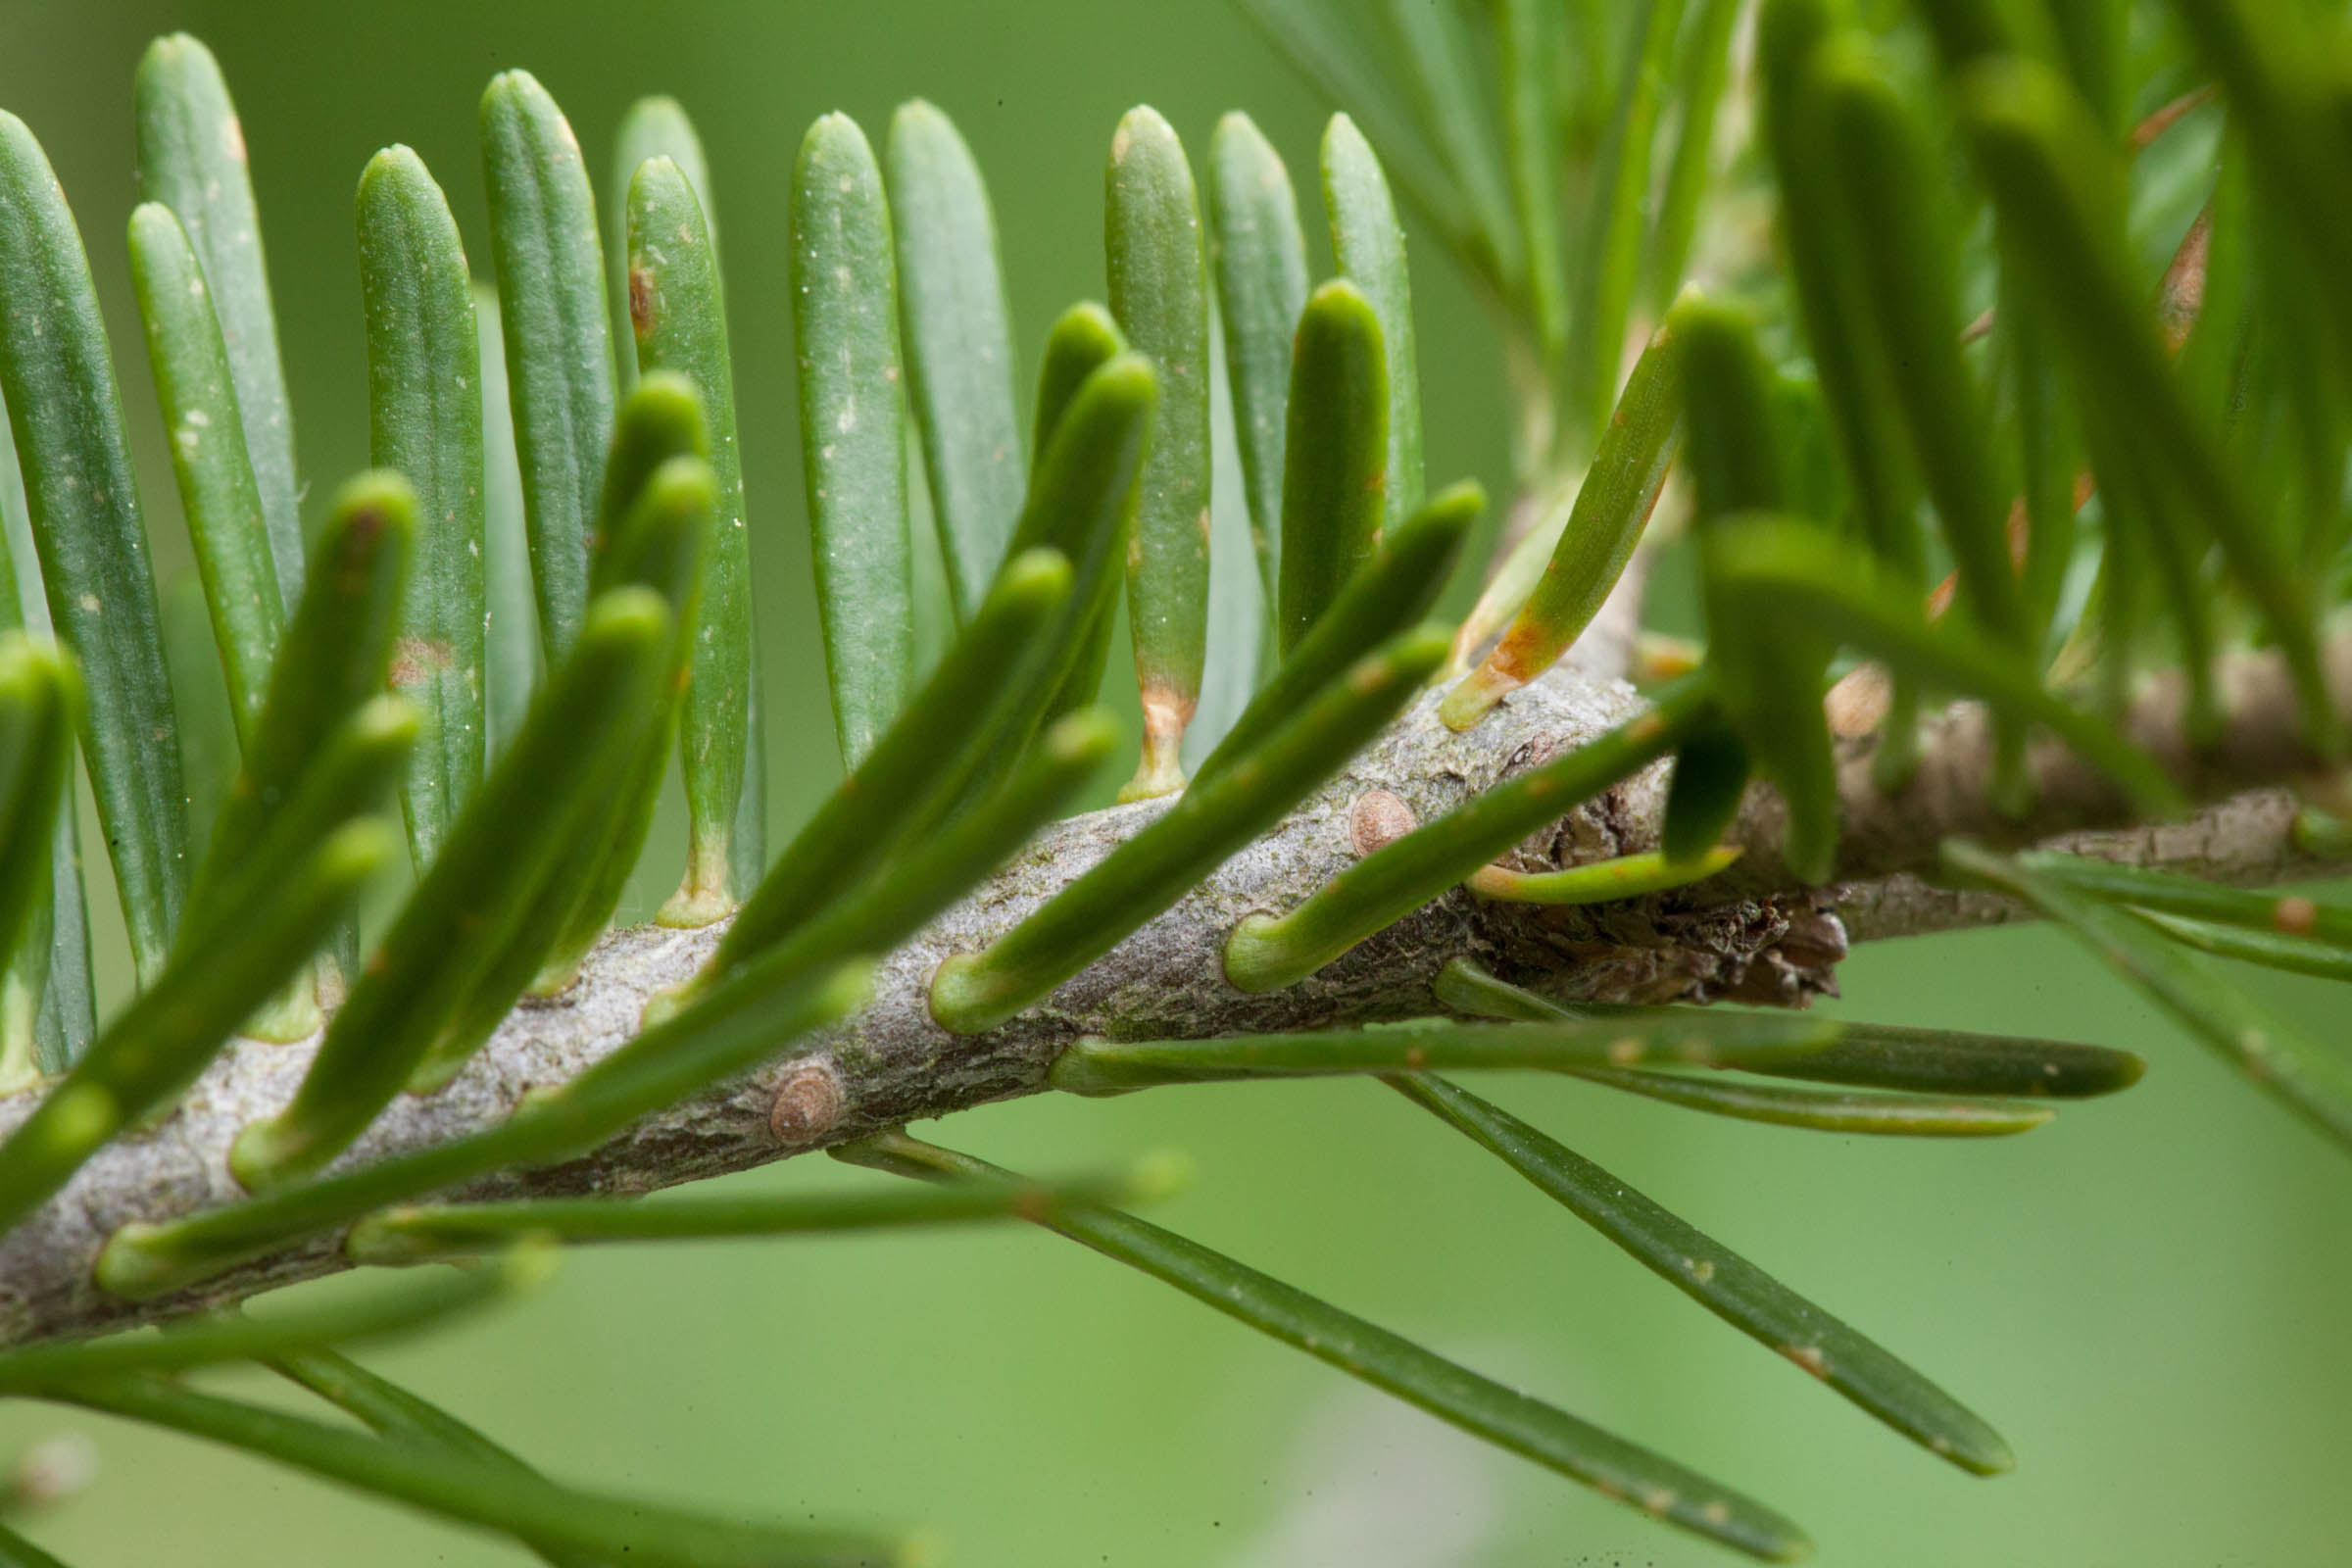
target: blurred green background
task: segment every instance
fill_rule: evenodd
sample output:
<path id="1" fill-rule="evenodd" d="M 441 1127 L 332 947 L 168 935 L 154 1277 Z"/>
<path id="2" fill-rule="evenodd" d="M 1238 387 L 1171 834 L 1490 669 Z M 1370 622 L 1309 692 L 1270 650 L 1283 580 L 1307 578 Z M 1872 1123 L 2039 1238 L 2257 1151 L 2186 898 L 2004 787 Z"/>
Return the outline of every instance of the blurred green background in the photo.
<path id="1" fill-rule="evenodd" d="M 1167 1145 L 1191 1152 L 1200 1176 L 1160 1218 L 1769 1500 L 1813 1530 L 1827 1564 L 2328 1564 L 2352 1538 L 2352 1171 L 2055 937 L 2026 928 L 1865 949 L 1844 967 L 1845 1007 L 1876 1018 L 2070 1036 L 2143 1050 L 2156 1065 L 2141 1089 L 2012 1143 L 1906 1146 L 1704 1121 L 1558 1081 L 1497 1083 L 1506 1102 L 1923 1365 L 2000 1425 L 2022 1457 L 2013 1477 L 1973 1481 L 1912 1449 L 1664 1287 L 1419 1112 L 1371 1085 L 1207 1088 L 1107 1102 L 1032 1101 L 968 1116 L 946 1135 L 1023 1169 L 1066 1170 Z M 580 1255 L 548 1292 L 491 1320 L 368 1357 L 564 1478 L 782 1516 L 930 1524 L 960 1565 L 1290 1568 L 1705 1564 L 1729 1559 L 1405 1409 L 1051 1236 L 1003 1230 L 907 1241 L 842 1240 Z M 405 139 L 442 179 L 474 254 L 486 250 L 473 101 L 492 72 L 527 65 L 565 105 L 600 174 L 622 107 L 648 90 L 680 95 L 708 140 L 724 232 L 770 710 L 775 832 L 790 831 L 835 775 L 800 514 L 786 283 L 786 186 L 801 128 L 821 111 L 845 109 L 876 134 L 896 101 L 926 95 L 955 116 L 990 174 L 1025 355 L 1060 304 L 1100 292 L 1101 162 L 1117 114 L 1150 100 L 1198 147 L 1222 109 L 1249 108 L 1308 184 L 1322 106 L 1225 5 L 1028 0 L 630 5 L 8 2 L 0 11 L 0 100 L 43 137 L 81 220 L 112 321 L 164 574 L 187 567 L 128 298 L 121 229 L 133 199 L 129 74 L 149 36 L 185 27 L 218 51 L 241 106 L 265 220 L 311 499 L 366 461 L 365 386 L 349 195 L 368 153 Z M 31 1522 L 34 1537 L 77 1564 L 515 1564 L 521 1553 L 230 1455 L 79 1414 L 0 1406 L 0 1457 L 63 1430 L 90 1433 L 104 1467 L 95 1489 Z M 1491 324 L 1426 245 L 1416 282 L 1433 482 L 1468 472 L 1503 489 L 1505 417 Z M 844 1183 L 859 1174 L 807 1160 L 739 1179 L 758 1184 Z M 2325 992 L 2273 983 L 2282 1003 L 2338 1034 Z M 669 850 L 637 892 L 643 908 L 675 873 Z"/>

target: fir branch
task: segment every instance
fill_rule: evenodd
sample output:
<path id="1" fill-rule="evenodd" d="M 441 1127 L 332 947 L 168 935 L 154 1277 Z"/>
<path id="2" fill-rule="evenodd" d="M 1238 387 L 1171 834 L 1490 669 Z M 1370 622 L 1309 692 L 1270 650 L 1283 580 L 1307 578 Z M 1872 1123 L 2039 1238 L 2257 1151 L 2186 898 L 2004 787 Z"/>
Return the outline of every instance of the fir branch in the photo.
<path id="1" fill-rule="evenodd" d="M 1779 858 L 1780 802 L 1753 789 L 1732 836 L 1747 853 L 1722 878 L 1633 903 L 1559 909 L 1481 901 L 1457 889 L 1297 986 L 1248 997 L 1222 979 L 1221 947 L 1242 915 L 1294 905 L 1356 858 L 1352 829 L 1377 791 L 1423 820 L 1596 734 L 1638 709 L 1638 698 L 1564 662 L 1464 736 L 1445 729 L 1428 695 L 1317 792 L 1170 908 L 1029 1011 L 988 1034 L 955 1037 L 931 1020 L 927 986 L 942 957 L 982 948 L 1168 808 L 1149 802 L 1067 819 L 887 959 L 866 1011 L 780 1062 L 649 1117 L 590 1156 L 543 1170 L 510 1172 L 464 1190 L 472 1199 L 641 1192 L 739 1169 L 924 1117 L 1040 1091 L 1060 1051 L 1081 1035 L 1191 1039 L 1429 1012 L 1436 974 L 1449 958 L 1471 957 L 1505 980 L 1573 1000 L 1653 1002 L 1678 998 L 1798 1001 L 1830 984 L 1847 938 L 1911 934 L 2015 916 L 2014 907 L 1982 895 L 1936 892 L 1915 876 L 1951 833 L 2042 843 L 2243 885 L 2316 876 L 2352 864 L 2299 847 L 2293 800 L 2278 787 L 2315 765 L 2298 728 L 2293 683 L 2275 657 L 2249 654 L 2223 665 L 2224 742 L 2208 754 L 2189 748 L 2179 682 L 2155 684 L 2124 727 L 2207 808 L 2177 823 L 2142 827 L 2106 777 L 2048 743 L 2027 754 L 2037 805 L 2019 822 L 1998 819 L 1984 794 L 1997 752 L 1986 715 L 1965 705 L 1930 720 L 1913 779 L 1891 796 L 1874 784 L 1867 739 L 1842 743 L 1840 884 L 1828 894 L 1790 886 Z M 180 1314 L 343 1266 L 336 1236 L 322 1236 L 193 1290 L 132 1305 L 94 1286 L 90 1264 L 112 1230 L 235 1200 L 225 1151 L 241 1127 L 286 1103 L 312 1051 L 235 1043 L 154 1133 L 101 1149 L 60 1197 L 0 1242 L 0 1342 L 16 1343 Z M 695 974 L 726 929 L 629 929 L 607 938 L 561 996 L 520 1006 L 448 1087 L 432 1098 L 401 1097 L 353 1148 L 369 1163 L 504 1123 L 526 1093 L 566 1083 L 635 1035 L 647 1000 Z M 1653 847 L 1665 805 L 1662 763 L 1534 836 L 1508 859 L 1537 870 Z M 788 1078 L 830 1072 L 840 1097 L 781 1139 L 771 1113 Z M 2328 645 L 2337 690 L 2352 692 L 2352 636 Z M 21 1123 L 34 1097 L 0 1102 L 0 1128 Z"/>

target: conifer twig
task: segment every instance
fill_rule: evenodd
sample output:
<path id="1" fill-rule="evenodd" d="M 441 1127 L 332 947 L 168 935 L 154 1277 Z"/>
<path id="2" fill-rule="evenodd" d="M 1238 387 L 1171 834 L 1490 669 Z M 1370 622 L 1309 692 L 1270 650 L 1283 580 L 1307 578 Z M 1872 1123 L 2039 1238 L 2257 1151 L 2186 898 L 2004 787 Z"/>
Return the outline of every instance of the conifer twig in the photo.
<path id="1" fill-rule="evenodd" d="M 1666 901 L 1602 907 L 1619 940 L 1586 945 L 1572 962 L 1543 930 L 1556 911 L 1446 895 L 1298 986 L 1246 997 L 1217 979 L 1217 952 L 1242 913 L 1295 902 L 1352 859 L 1348 828 L 1376 790 L 1424 818 L 1623 719 L 1638 700 L 1562 663 L 1464 736 L 1444 730 L 1426 695 L 1335 777 L 1154 920 L 1008 1025 L 967 1039 L 949 1035 L 929 1017 L 927 987 L 941 959 L 1002 933 L 1158 814 L 1152 807 L 1113 808 L 1067 820 L 895 953 L 878 973 L 874 1002 L 852 1023 L 807 1044 L 795 1070 L 826 1073 L 825 1117 L 800 1141 L 781 1143 L 769 1118 L 786 1073 L 772 1065 L 646 1117 L 587 1157 L 467 1185 L 472 1198 L 652 1189 L 748 1166 L 909 1120 L 1040 1090 L 1063 1046 L 1085 1032 L 1171 1038 L 1325 1025 L 1351 1017 L 1429 1011 L 1431 986 L 1446 960 L 1468 955 L 1510 981 L 1601 1002 L 1721 995 L 1759 1000 L 1800 996 L 1831 976 L 1846 937 L 1908 934 L 2015 917 L 2014 907 L 1985 896 L 1941 893 L 1909 876 L 1950 832 L 2045 843 L 2242 885 L 2314 877 L 2344 865 L 2300 847 L 2293 799 L 2272 786 L 2311 766 L 2286 670 L 2267 655 L 2224 662 L 2225 722 L 2219 750 L 2193 756 L 2184 738 L 2180 687 L 2154 684 L 2124 728 L 2208 808 L 2175 824 L 2132 828 L 2127 802 L 2100 773 L 2047 742 L 2028 751 L 2036 806 L 2023 821 L 2001 820 L 1983 793 L 1996 754 L 1986 717 L 1965 706 L 1933 718 L 1923 733 L 1920 765 L 1902 792 L 1882 795 L 1871 777 L 1868 740 L 1843 742 L 1840 770 L 1844 836 L 1834 895 L 1790 889 L 1777 855 L 1779 802 L 1753 789 L 1730 839 L 1747 852 L 1695 905 Z M 0 1242 L 0 1338 L 13 1343 L 172 1315 L 344 1266 L 334 1233 L 288 1248 L 207 1285 L 133 1306 L 94 1288 L 90 1261 L 119 1224 L 166 1219 L 237 1199 L 222 1157 L 242 1125 L 285 1103 L 311 1052 L 236 1042 L 152 1136 L 100 1149 L 59 1199 Z M 400 1098 L 354 1148 L 369 1163 L 502 1124 L 528 1090 L 568 1081 L 629 1040 L 651 996 L 688 979 L 708 957 L 721 927 L 690 932 L 645 928 L 608 936 L 563 997 L 517 1010 L 448 1087 L 431 1099 Z M 1547 860 L 1555 844 L 1612 841 L 1626 851 L 1653 842 L 1665 802 L 1660 767 L 1574 809 L 1574 831 L 1539 833 L 1513 859 Z M 2336 689 L 2352 693 L 2352 637 L 2328 647 Z M 34 1100 L 0 1100 L 0 1132 L 20 1123 Z"/>

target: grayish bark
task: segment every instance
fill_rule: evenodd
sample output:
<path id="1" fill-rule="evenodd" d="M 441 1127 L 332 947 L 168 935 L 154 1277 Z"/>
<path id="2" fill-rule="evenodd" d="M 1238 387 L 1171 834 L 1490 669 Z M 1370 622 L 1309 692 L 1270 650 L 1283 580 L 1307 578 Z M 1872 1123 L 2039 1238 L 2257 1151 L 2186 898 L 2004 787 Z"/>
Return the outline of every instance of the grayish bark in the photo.
<path id="1" fill-rule="evenodd" d="M 1176 905 L 1032 1011 L 985 1037 L 956 1038 L 930 1020 L 925 987 L 941 957 L 980 947 L 1098 860 L 1166 803 L 1114 808 L 1061 822 L 881 966 L 873 1005 L 830 1036 L 777 1044 L 791 1057 L 650 1119 L 586 1159 L 483 1183 L 474 1194 L 639 1193 L 760 1163 L 877 1129 L 1039 1091 L 1057 1053 L 1077 1036 L 1191 1037 L 1428 1013 L 1438 967 L 1458 956 L 1558 996 L 1595 1000 L 1740 1000 L 1798 1004 L 1832 986 L 1847 934 L 1898 935 L 2003 917 L 1997 904 L 1934 891 L 1910 873 L 1932 866 L 1936 842 L 1953 830 L 2015 841 L 2070 834 L 2084 849 L 2245 883 L 2335 869 L 2292 847 L 2292 803 L 2273 786 L 2310 771 L 2275 664 L 2253 657 L 2230 666 L 2231 729 L 2219 752 L 2195 757 L 2180 742 L 2178 693 L 2154 690 L 2131 726 L 2211 808 L 2183 824 L 2133 828 L 2120 799 L 2070 755 L 2044 746 L 2033 755 L 2042 802 L 2029 822 L 2002 822 L 1981 804 L 1990 746 L 1982 714 L 1961 707 L 1935 720 L 1917 780 L 1891 798 L 1870 784 L 1867 738 L 1847 744 L 1845 885 L 1826 891 L 1790 887 L 1776 858 L 1779 803 L 1757 791 L 1735 830 L 1748 857 L 1714 883 L 1627 904 L 1560 909 L 1483 904 L 1457 889 L 1289 991 L 1246 996 L 1223 980 L 1221 943 L 1244 914 L 1290 907 L 1358 855 L 1366 826 L 1396 827 L 1396 802 L 1358 803 L 1382 791 L 1424 821 L 1622 719 L 1641 706 L 1631 689 L 1563 664 L 1464 736 L 1445 731 L 1426 698 L 1334 779 Z M 312 1050 L 236 1041 L 161 1125 L 103 1150 L 54 1202 L 0 1243 L 0 1343 L 152 1321 L 343 1266 L 331 1235 L 180 1296 L 135 1306 L 98 1292 L 89 1269 L 106 1237 L 128 1220 L 161 1220 L 238 1198 L 223 1156 L 237 1131 L 286 1102 Z M 608 938 L 564 996 L 520 1007 L 454 1083 L 430 1099 L 403 1097 L 346 1158 L 361 1162 L 496 1125 L 531 1088 L 564 1082 L 629 1038 L 651 994 L 687 978 L 717 941 L 710 930 L 632 929 Z M 1663 762 L 1577 809 L 1524 844 L 1511 859 L 1531 869 L 1577 863 L 1652 848 L 1665 798 Z M 2352 691 L 2352 642 L 2337 643 L 2338 690 Z M 0 1102 L 0 1134 L 22 1121 L 31 1099 Z"/>

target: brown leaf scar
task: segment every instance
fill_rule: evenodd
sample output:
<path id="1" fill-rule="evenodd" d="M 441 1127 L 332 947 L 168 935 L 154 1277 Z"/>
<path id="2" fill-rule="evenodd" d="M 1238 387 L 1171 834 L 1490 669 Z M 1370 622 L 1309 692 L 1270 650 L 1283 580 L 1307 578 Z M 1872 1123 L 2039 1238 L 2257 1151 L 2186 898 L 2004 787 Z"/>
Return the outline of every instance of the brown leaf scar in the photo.
<path id="1" fill-rule="evenodd" d="M 813 1059 L 797 1063 L 787 1071 L 777 1088 L 768 1118 L 772 1135 L 783 1145 L 794 1147 L 808 1145 L 831 1129 L 840 1119 L 844 1103 L 844 1090 L 838 1073 L 828 1061 Z"/>
<path id="2" fill-rule="evenodd" d="M 1414 812 L 1399 797 L 1387 791 L 1374 789 L 1358 796 L 1351 805 L 1348 816 L 1349 843 L 1357 858 L 1365 857 L 1411 832 L 1418 824 Z"/>

